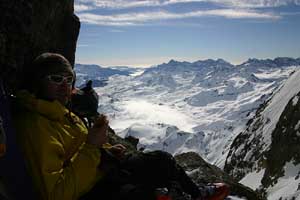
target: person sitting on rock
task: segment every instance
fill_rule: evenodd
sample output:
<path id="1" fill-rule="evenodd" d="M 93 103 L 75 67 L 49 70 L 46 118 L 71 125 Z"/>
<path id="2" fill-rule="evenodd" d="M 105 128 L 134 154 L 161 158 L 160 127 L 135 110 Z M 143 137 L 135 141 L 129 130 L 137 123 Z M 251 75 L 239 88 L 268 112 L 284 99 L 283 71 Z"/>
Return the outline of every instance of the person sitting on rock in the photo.
<path id="1" fill-rule="evenodd" d="M 25 80 L 21 90 L 16 93 L 13 117 L 17 133 L 18 143 L 22 150 L 28 171 L 32 178 L 35 187 L 40 199 L 71 200 L 101 199 L 112 200 L 139 199 L 146 200 L 155 199 L 149 189 L 168 186 L 175 181 L 181 186 L 183 191 L 191 195 L 194 200 L 215 200 L 224 199 L 229 193 L 228 185 L 221 183 L 209 185 L 199 187 L 192 181 L 169 153 L 157 151 L 124 156 L 126 148 L 121 144 L 111 145 L 108 142 L 107 132 L 109 125 L 107 117 L 103 115 L 97 116 L 91 128 L 87 128 L 80 118 L 70 111 L 68 107 L 71 98 L 72 88 L 75 76 L 69 61 L 60 54 L 50 53 L 44 53 L 36 58 L 24 74 Z M 114 165 L 125 173 L 118 179 L 111 179 L 111 173 L 105 169 L 107 154 L 120 160 Z"/>

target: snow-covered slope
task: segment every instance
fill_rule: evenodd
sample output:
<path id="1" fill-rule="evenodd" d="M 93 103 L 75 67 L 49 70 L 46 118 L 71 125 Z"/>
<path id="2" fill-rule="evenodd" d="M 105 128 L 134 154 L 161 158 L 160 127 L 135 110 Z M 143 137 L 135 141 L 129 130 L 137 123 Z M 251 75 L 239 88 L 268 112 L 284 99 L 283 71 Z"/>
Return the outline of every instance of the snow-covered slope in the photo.
<path id="1" fill-rule="evenodd" d="M 270 200 L 287 199 L 300 199 L 300 181 L 299 177 L 300 173 L 300 118 L 300 101 L 298 101 L 300 96 L 300 72 L 299 70 L 292 75 L 278 91 L 276 91 L 270 100 L 264 103 L 256 113 L 255 117 L 249 121 L 246 130 L 238 135 L 231 146 L 225 166 L 225 170 L 232 175 L 240 180 L 240 182 L 252 188 L 263 191 Z"/>
<path id="2" fill-rule="evenodd" d="M 259 105 L 266 101 L 270 96 L 290 75 L 295 70 L 294 61 L 284 66 L 272 65 L 265 66 L 262 61 L 258 60 L 253 64 L 247 62 L 239 66 L 235 66 L 221 59 L 215 60 L 210 59 L 193 63 L 172 61 L 148 69 L 142 74 L 138 76 L 111 76 L 105 87 L 100 87 L 96 89 L 100 96 L 100 102 L 99 111 L 109 116 L 111 125 L 122 137 L 133 135 L 140 139 L 139 147 L 149 149 L 162 149 L 174 154 L 190 151 L 195 151 L 212 163 L 223 168 L 231 142 L 235 136 L 245 129 L 246 123 L 254 114 Z M 262 65 L 257 64 L 261 61 Z"/>

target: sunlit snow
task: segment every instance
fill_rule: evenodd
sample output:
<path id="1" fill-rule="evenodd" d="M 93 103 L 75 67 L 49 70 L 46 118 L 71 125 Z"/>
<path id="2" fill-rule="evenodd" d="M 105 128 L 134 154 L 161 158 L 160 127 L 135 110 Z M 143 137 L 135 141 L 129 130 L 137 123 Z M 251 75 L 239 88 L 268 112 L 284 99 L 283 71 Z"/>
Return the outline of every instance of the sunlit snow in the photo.
<path id="1" fill-rule="evenodd" d="M 265 171 L 264 169 L 258 172 L 255 172 L 257 171 L 247 174 L 242 180 L 238 181 L 243 184 L 248 186 L 249 187 L 254 190 L 258 189 L 261 184 L 261 181 L 263 177 Z"/>
<path id="2" fill-rule="evenodd" d="M 140 139 L 139 146 L 148 149 L 162 149 L 174 154 L 185 152 L 190 150 L 198 153 L 204 158 L 222 168 L 231 142 L 236 135 L 242 131 L 246 123 L 253 115 L 258 106 L 266 100 L 269 96 L 289 75 L 296 67 L 287 67 L 278 69 L 266 68 L 235 68 L 226 63 L 217 63 L 218 67 L 207 65 L 207 67 L 196 67 L 190 63 L 171 61 L 163 66 L 154 67 L 137 76 L 114 76 L 110 77 L 105 87 L 95 88 L 100 97 L 99 111 L 108 115 L 110 119 L 110 125 L 120 136 L 134 135 Z M 167 136 L 166 131 L 168 126 L 177 128 L 175 132 Z M 180 131 L 190 133 L 189 136 L 177 136 Z M 215 64 L 210 59 L 209 64 Z M 146 138 L 144 131 L 148 135 Z"/>
<path id="3" fill-rule="evenodd" d="M 300 183 L 299 172 L 300 174 L 300 164 L 296 165 L 291 161 L 291 162 L 286 163 L 285 168 L 284 166 L 285 173 L 284 171 L 284 176 L 280 178 L 276 184 L 267 190 L 268 195 L 268 199 L 272 200 L 285 199 L 294 199 L 299 200 L 300 198 L 300 190 L 298 190 Z"/>
<path id="4" fill-rule="evenodd" d="M 297 104 L 299 100 L 299 96 L 295 96 L 292 101 L 293 105 L 293 106 L 297 105 Z"/>
<path id="5" fill-rule="evenodd" d="M 115 128 L 118 131 L 128 128 L 128 124 L 138 123 L 145 124 L 156 124 L 161 123 L 165 124 L 176 125 L 180 129 L 184 131 L 191 132 L 193 127 L 197 126 L 197 122 L 192 118 L 176 109 L 172 108 L 168 105 L 158 104 L 150 102 L 146 100 L 138 99 L 136 100 L 132 99 L 127 101 L 123 101 L 119 106 L 120 112 L 118 113 L 119 117 L 122 117 L 122 122 L 115 118 L 111 120 L 111 126 Z"/>

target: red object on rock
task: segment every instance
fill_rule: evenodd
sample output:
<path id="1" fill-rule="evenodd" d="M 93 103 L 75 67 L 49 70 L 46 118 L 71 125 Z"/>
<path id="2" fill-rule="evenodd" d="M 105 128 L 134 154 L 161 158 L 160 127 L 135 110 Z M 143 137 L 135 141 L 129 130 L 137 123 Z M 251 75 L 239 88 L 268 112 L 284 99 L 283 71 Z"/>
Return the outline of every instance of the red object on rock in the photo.
<path id="1" fill-rule="evenodd" d="M 170 196 L 166 195 L 158 195 L 156 200 L 172 200 Z"/>

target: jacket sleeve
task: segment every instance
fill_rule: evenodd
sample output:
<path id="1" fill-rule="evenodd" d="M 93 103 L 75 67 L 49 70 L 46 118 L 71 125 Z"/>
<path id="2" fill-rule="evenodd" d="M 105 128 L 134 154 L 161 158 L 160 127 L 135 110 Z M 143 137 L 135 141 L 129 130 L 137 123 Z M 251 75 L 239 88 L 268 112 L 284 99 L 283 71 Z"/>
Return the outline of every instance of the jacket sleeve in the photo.
<path id="1" fill-rule="evenodd" d="M 99 149 L 91 145 L 83 143 L 79 150 L 67 164 L 65 161 L 65 152 L 64 145 L 55 137 L 51 134 L 55 129 L 49 124 L 40 122 L 37 127 L 35 126 L 34 130 L 27 126 L 27 130 L 23 130 L 28 138 L 23 138 L 23 148 L 25 152 L 28 164 L 33 176 L 33 179 L 42 195 L 43 199 L 56 200 L 65 200 L 78 199 L 81 195 L 89 190 L 101 176 L 101 172 L 98 171 L 98 167 L 100 163 L 100 153 Z"/>

